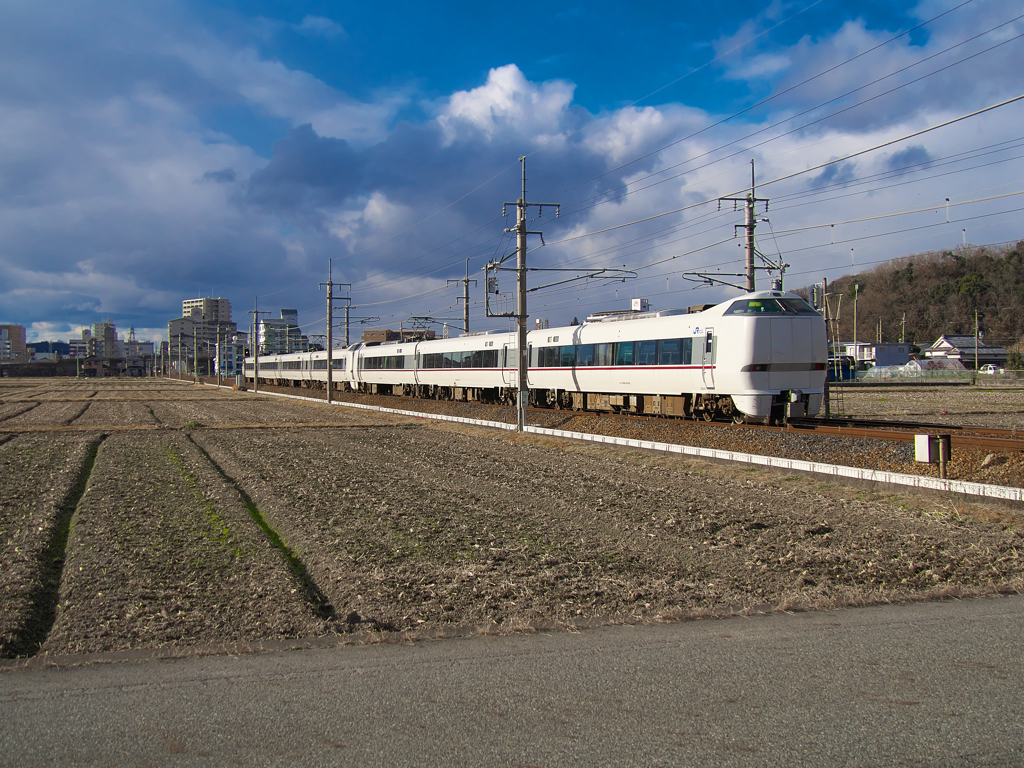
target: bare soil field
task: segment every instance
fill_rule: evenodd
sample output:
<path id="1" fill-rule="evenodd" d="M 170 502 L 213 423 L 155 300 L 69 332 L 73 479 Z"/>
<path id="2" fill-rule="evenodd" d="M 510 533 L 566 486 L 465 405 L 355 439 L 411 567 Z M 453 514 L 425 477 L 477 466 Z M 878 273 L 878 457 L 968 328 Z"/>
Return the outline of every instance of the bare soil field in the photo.
<path id="1" fill-rule="evenodd" d="M 70 424 L 85 412 L 89 405 L 88 401 L 73 400 L 69 402 L 51 401 L 40 401 L 37 406 L 6 419 L 0 423 L 5 427 L 57 426 Z"/>
<path id="2" fill-rule="evenodd" d="M 60 555 L 80 488 L 76 487 L 100 438 L 99 434 L 19 435 L 0 446 L 0 554 L 3 566 L 0 570 L 0 657 L 33 653 L 46 634 L 52 619 L 61 562 Z"/>
<path id="3" fill-rule="evenodd" d="M 75 425 L 129 425 L 156 424 L 157 422 L 152 410 L 146 403 L 132 400 L 113 401 L 97 398 L 87 404 L 87 409 L 75 421 Z"/>
<path id="4" fill-rule="evenodd" d="M 889 488 L 863 488 L 811 477 L 680 457 L 280 399 L 184 384 L 118 381 L 93 383 L 94 397 L 83 400 L 79 383 L 50 383 L 47 402 L 0 425 L 0 521 L 4 561 L 3 656 L 82 653 L 145 648 L 241 648 L 264 640 L 357 634 L 364 640 L 678 619 L 738 612 L 817 608 L 1023 590 L 1021 508 Z M 821 460 L 828 454 L 906 466 L 905 446 L 765 432 L 752 447 L 787 450 Z M 605 428 L 640 431 L 648 440 L 671 421 L 606 419 Z M 71 407 L 85 407 L 94 434 L 61 428 Z M 736 429 L 684 425 L 688 436 L 735 441 Z M 8 425 L 37 411 L 38 433 L 16 434 Z M 562 412 L 537 416 L 572 430 L 572 420 L 600 417 Z M 0 389 L 0 405 L 13 404 L 8 389 Z M 48 519 L 65 520 L 64 539 Z M 53 574 L 44 590 L 37 586 L 47 568 Z"/>
<path id="5" fill-rule="evenodd" d="M 857 385 L 844 388 L 843 397 L 846 415 L 956 425 L 965 425 L 1024 430 L 1024 388 L 910 385 L 896 386 L 873 386 Z"/>
<path id="6" fill-rule="evenodd" d="M 324 634 L 326 628 L 303 591 L 303 585 L 251 516 L 235 490 L 227 485 L 183 433 L 134 432 L 111 435 L 101 445 L 85 492 L 74 515 L 54 626 L 42 647 L 43 652 L 65 654 L 121 648 L 155 647 L 171 644 L 217 643 Z"/>

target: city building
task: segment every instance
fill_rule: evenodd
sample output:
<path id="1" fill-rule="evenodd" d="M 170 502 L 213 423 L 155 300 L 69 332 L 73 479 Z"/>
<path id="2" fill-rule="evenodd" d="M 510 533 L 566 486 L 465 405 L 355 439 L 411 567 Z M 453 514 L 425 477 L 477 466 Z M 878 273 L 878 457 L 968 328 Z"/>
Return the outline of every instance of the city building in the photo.
<path id="1" fill-rule="evenodd" d="M 117 342 L 119 341 L 115 324 L 112 319 L 93 323 L 91 336 L 88 342 L 88 355 L 102 359 L 108 359 L 124 357 L 118 354 Z"/>
<path id="2" fill-rule="evenodd" d="M 231 306 L 229 300 L 220 297 L 188 299 L 182 302 L 182 316 L 168 323 L 168 358 L 170 362 L 169 370 L 186 372 L 198 369 L 202 373 L 212 373 L 216 366 L 217 345 L 225 339 L 232 338 L 237 332 L 237 324 L 231 320 Z"/>
<path id="3" fill-rule="evenodd" d="M 415 328 L 417 329 L 403 329 L 399 331 L 388 329 L 367 330 L 362 333 L 361 340 L 364 344 L 370 346 L 392 341 L 398 341 L 409 342 L 423 340 L 430 340 L 436 338 L 436 332 L 432 329 Z"/>
<path id="4" fill-rule="evenodd" d="M 89 341 L 92 335 L 91 330 L 87 328 L 83 328 L 79 338 L 70 338 L 68 343 L 70 350 L 70 356 L 73 358 L 84 358 L 88 356 L 89 352 Z"/>
<path id="5" fill-rule="evenodd" d="M 261 318 L 257 330 L 257 335 L 260 355 L 280 354 L 308 351 L 309 345 L 307 336 L 303 335 L 298 324 L 297 309 L 282 309 L 280 318 Z"/>
<path id="6" fill-rule="evenodd" d="M 0 360 L 15 362 L 27 362 L 28 357 L 26 346 L 26 330 L 24 326 L 18 325 L 0 325 Z"/>
<path id="7" fill-rule="evenodd" d="M 248 334 L 241 332 L 237 332 L 227 339 L 222 339 L 218 349 L 217 356 L 220 366 L 221 376 L 234 376 L 243 373 L 243 363 L 248 347 Z"/>

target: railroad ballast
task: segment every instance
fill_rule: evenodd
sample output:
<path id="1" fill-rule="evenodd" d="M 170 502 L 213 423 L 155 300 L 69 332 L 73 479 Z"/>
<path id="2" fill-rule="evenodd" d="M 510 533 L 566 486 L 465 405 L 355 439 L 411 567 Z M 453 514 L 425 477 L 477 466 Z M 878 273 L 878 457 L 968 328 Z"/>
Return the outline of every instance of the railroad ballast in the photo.
<path id="1" fill-rule="evenodd" d="M 593 315 L 580 325 L 531 331 L 528 337 L 530 356 L 528 379 L 530 403 L 544 407 L 756 422 L 782 422 L 788 417 L 816 415 L 822 406 L 828 353 L 825 323 L 821 315 L 797 295 L 775 290 L 751 293 L 709 307 Z M 514 405 L 517 392 L 516 333 L 490 331 L 465 334 L 455 338 L 367 345 L 360 343 L 332 350 L 332 377 L 335 388 L 366 393 Z M 259 381 L 280 386 L 326 387 L 327 351 L 258 357 Z M 251 382 L 256 371 L 256 359 L 245 359 L 245 377 Z"/>

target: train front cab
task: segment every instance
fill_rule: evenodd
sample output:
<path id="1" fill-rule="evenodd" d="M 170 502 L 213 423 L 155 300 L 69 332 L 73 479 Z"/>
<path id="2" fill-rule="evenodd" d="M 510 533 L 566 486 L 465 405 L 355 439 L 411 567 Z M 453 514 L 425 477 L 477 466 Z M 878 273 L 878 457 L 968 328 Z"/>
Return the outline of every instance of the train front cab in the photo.
<path id="1" fill-rule="evenodd" d="M 752 421 L 763 419 L 779 422 L 791 417 L 813 416 L 819 412 L 823 399 L 827 357 L 827 337 L 823 317 L 801 298 L 793 294 L 771 292 L 748 296 L 733 302 L 723 313 L 722 324 L 728 324 L 729 337 L 736 340 L 737 347 L 733 353 L 742 364 L 739 369 L 740 378 L 733 397 L 736 407 Z"/>

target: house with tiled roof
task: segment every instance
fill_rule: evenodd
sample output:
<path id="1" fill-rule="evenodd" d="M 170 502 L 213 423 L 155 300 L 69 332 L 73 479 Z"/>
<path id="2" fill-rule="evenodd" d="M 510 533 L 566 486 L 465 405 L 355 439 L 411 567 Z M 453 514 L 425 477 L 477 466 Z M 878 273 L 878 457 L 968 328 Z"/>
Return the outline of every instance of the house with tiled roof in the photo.
<path id="1" fill-rule="evenodd" d="M 950 334 L 942 336 L 928 348 L 922 349 L 922 355 L 928 359 L 940 359 L 957 360 L 967 369 L 976 369 L 983 365 L 991 363 L 1001 367 L 1005 365 L 1010 352 L 1002 347 L 987 346 L 982 338 L 977 338 L 973 335 L 954 335 Z"/>

